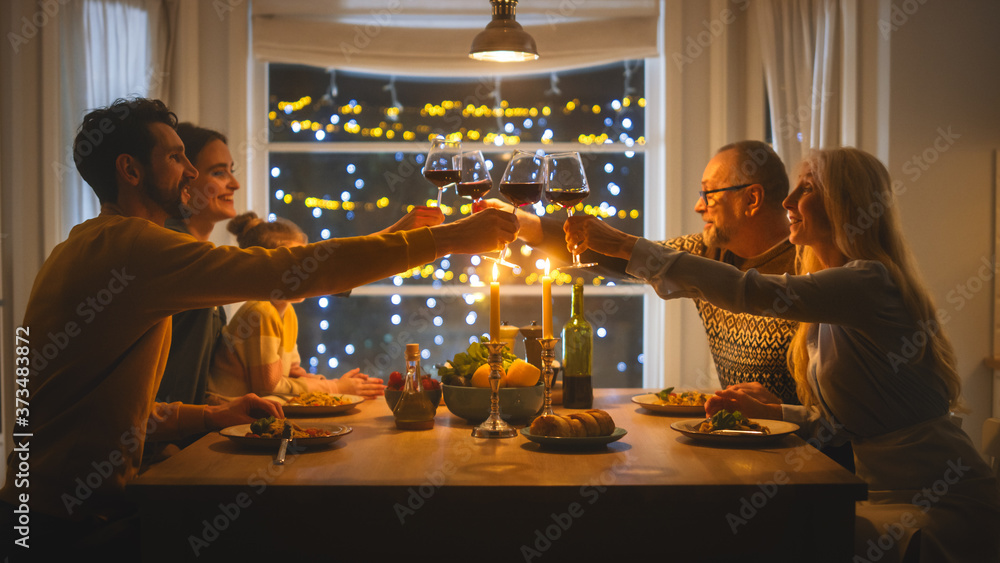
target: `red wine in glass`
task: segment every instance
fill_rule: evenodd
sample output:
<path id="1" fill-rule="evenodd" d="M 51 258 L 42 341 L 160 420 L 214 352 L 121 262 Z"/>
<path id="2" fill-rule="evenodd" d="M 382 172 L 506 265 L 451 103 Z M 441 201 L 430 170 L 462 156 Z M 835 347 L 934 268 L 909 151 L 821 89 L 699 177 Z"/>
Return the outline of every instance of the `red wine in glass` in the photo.
<path id="1" fill-rule="evenodd" d="M 566 210 L 568 217 L 573 216 L 575 206 L 581 202 L 589 195 L 589 186 L 580 156 L 578 152 L 554 153 L 546 156 L 544 183 L 546 196 L 549 202 Z M 581 263 L 578 254 L 573 250 L 572 255 L 572 264 L 563 268 L 585 268 L 597 265 L 596 263 Z"/>
<path id="2" fill-rule="evenodd" d="M 440 189 L 449 184 L 456 183 L 461 179 L 461 171 L 459 170 L 446 169 L 442 170 L 424 170 L 424 177 L 429 181 L 436 185 Z"/>
<path id="3" fill-rule="evenodd" d="M 577 191 L 572 190 L 568 191 L 552 191 L 550 190 L 545 192 L 546 199 L 552 204 L 564 209 L 570 208 L 574 207 L 585 199 L 590 193 L 581 189 Z"/>
<path id="4" fill-rule="evenodd" d="M 541 198 L 544 179 L 545 163 L 543 154 L 521 150 L 515 150 L 500 181 L 499 191 L 515 208 L 539 202 Z M 516 273 L 519 268 L 505 260 L 507 252 L 507 246 L 505 243 L 497 261 L 502 264 L 514 267 Z"/>
<path id="5" fill-rule="evenodd" d="M 501 182 L 499 189 L 501 194 L 516 207 L 534 204 L 540 201 L 542 196 L 542 182 Z"/>
<path id="6" fill-rule="evenodd" d="M 457 139 L 451 139 L 437 134 L 431 142 L 431 147 L 428 152 L 423 172 L 424 177 L 438 188 L 437 206 L 440 207 L 443 192 L 446 186 L 458 183 L 461 179 L 461 141 Z"/>
<path id="7" fill-rule="evenodd" d="M 458 195 L 469 198 L 477 202 L 483 198 L 488 193 L 492 187 L 492 180 L 488 179 L 465 182 L 458 182 L 456 188 Z"/>

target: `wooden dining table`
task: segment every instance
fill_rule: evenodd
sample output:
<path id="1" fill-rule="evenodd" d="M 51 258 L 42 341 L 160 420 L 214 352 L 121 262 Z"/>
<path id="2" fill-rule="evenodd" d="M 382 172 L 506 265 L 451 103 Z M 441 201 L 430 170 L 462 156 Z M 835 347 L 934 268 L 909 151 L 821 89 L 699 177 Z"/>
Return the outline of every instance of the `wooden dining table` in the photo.
<path id="1" fill-rule="evenodd" d="M 389 406 L 380 397 L 333 417 L 296 420 L 302 426 L 318 423 L 350 426 L 351 432 L 332 444 L 312 449 L 290 448 L 284 465 L 273 464 L 274 451 L 248 448 L 212 432 L 141 474 L 126 488 L 140 510 L 143 561 L 223 560 L 267 556 L 321 557 L 323 561 L 381 561 L 406 555 L 450 561 L 594 561 L 604 557 L 618 559 L 649 555 L 672 561 L 851 561 L 853 550 L 855 502 L 867 498 L 866 484 L 793 433 L 764 444 L 745 446 L 692 440 L 671 428 L 671 423 L 687 418 L 654 413 L 631 401 L 641 389 L 596 389 L 593 407 L 606 410 L 627 434 L 616 442 L 580 450 L 553 449 L 518 436 L 501 439 L 473 438 L 472 425 L 440 406 L 431 431 L 397 431 Z M 573 412 L 556 406 L 556 414 Z"/>

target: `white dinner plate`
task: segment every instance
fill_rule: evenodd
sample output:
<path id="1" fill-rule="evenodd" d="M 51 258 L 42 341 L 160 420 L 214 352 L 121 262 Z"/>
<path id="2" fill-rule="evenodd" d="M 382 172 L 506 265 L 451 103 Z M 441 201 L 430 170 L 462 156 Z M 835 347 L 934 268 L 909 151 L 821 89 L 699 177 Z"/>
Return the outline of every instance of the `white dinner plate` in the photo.
<path id="1" fill-rule="evenodd" d="M 319 417 L 342 413 L 353 409 L 355 406 L 364 402 L 365 398 L 361 396 L 348 394 L 337 394 L 345 399 L 346 402 L 335 406 L 317 406 L 291 405 L 287 404 L 287 400 L 281 401 L 282 410 L 287 416 L 302 417 Z"/>
<path id="2" fill-rule="evenodd" d="M 633 396 L 631 401 L 650 411 L 666 414 L 680 416 L 702 415 L 706 413 L 704 405 L 696 406 L 690 406 L 670 405 L 662 403 L 655 392 Z"/>
<path id="3" fill-rule="evenodd" d="M 698 432 L 698 426 L 707 419 L 700 418 L 676 421 L 671 424 L 671 428 L 694 440 L 710 443 L 722 444 L 753 445 L 765 443 L 777 440 L 799 429 L 797 424 L 784 421 L 760 419 L 749 419 L 769 429 L 769 434 L 721 434 Z"/>
<path id="4" fill-rule="evenodd" d="M 221 434 L 239 445 L 248 447 L 277 448 L 280 444 L 281 438 L 248 437 L 246 433 L 250 432 L 250 424 L 243 424 L 220 429 Z M 314 447 L 329 444 L 352 432 L 353 428 L 348 426 L 317 423 L 306 425 L 311 428 L 317 428 L 331 432 L 331 435 L 327 436 L 300 438 L 293 439 L 292 444 L 304 447 Z"/>

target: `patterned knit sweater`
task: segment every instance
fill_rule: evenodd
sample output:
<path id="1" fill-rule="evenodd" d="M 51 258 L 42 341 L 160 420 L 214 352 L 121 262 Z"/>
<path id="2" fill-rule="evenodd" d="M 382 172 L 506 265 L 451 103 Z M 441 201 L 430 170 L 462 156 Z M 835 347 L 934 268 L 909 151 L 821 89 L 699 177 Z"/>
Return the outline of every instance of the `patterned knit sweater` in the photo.
<path id="1" fill-rule="evenodd" d="M 786 403 L 798 404 L 794 381 L 787 367 L 787 350 L 797 327 L 797 322 L 742 313 L 733 313 L 696 298 L 695 303 L 704 324 L 720 382 L 723 387 L 737 383 L 757 381 L 779 397 Z M 707 247 L 701 234 L 692 234 L 660 242 L 665 246 L 737 266 L 742 271 L 753 269 L 765 274 L 794 273 L 795 247 L 786 240 L 762 254 L 739 263 L 737 257 L 730 252 Z"/>

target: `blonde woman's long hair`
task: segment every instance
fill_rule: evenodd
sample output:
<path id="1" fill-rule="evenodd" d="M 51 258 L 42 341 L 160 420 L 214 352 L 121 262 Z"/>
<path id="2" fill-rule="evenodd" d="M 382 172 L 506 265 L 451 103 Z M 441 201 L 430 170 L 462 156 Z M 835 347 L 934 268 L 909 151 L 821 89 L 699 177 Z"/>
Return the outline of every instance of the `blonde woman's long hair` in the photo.
<path id="1" fill-rule="evenodd" d="M 925 354 L 930 354 L 930 360 L 947 391 L 949 402 L 953 408 L 958 406 L 961 384 L 952 347 L 937 319 L 936 307 L 915 266 L 915 261 L 902 235 L 897 208 L 888 171 L 880 161 L 870 154 L 855 148 L 847 147 L 814 151 L 807 156 L 800 165 L 800 176 L 811 175 L 814 185 L 821 195 L 833 231 L 835 245 L 849 260 L 871 260 L 880 262 L 886 267 L 900 291 L 905 306 L 915 322 L 915 329 L 927 332 L 927 343 L 915 356 L 903 359 L 911 363 L 922 361 Z M 815 404 L 816 399 L 807 379 L 808 355 L 806 344 L 811 323 L 800 323 L 789 349 L 788 362 L 796 383 L 799 398 L 803 405 Z M 795 273 L 806 275 L 824 268 L 810 247 L 798 247 Z"/>

